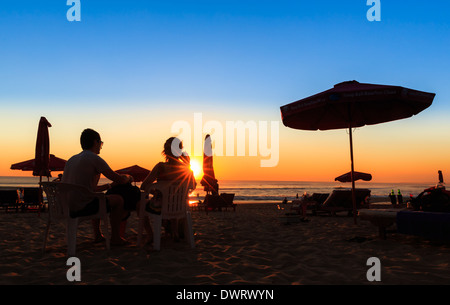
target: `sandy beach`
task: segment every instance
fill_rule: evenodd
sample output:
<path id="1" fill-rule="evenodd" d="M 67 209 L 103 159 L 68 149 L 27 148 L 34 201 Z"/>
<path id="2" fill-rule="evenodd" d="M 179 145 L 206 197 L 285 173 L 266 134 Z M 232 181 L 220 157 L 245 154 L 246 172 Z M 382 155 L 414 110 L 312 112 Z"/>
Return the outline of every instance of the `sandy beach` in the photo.
<path id="1" fill-rule="evenodd" d="M 124 247 L 114 247 L 107 252 L 103 243 L 97 244 L 92 243 L 90 222 L 80 223 L 78 236 L 77 255 L 81 262 L 81 284 L 212 285 L 254 284 L 261 285 L 345 284 L 450 284 L 450 245 L 428 241 L 418 237 L 395 233 L 395 226 L 391 227 L 386 240 L 379 240 L 377 228 L 366 221 L 359 220 L 356 226 L 352 218 L 345 215 L 332 216 L 309 216 L 310 222 L 286 224 L 279 221 L 279 212 L 274 204 L 239 204 L 236 211 L 216 212 L 193 211 L 193 220 L 196 248 L 191 250 L 185 242 L 175 242 L 163 236 L 160 252 L 153 251 L 150 245 L 140 248 L 136 247 L 137 218 L 135 214 L 130 217 L 127 230 L 127 238 L 131 244 Z M 69 268 L 66 264 L 64 230 L 61 225 L 54 225 L 51 230 L 47 253 L 41 254 L 42 236 L 48 215 L 44 212 L 40 217 L 35 213 L 5 213 L 0 213 L 0 231 L 2 241 L 0 245 L 0 284 L 68 284 L 66 273 Z M 367 260 L 371 257 L 379 257 L 381 264 L 381 282 L 368 282 L 366 275 L 368 269 Z"/>

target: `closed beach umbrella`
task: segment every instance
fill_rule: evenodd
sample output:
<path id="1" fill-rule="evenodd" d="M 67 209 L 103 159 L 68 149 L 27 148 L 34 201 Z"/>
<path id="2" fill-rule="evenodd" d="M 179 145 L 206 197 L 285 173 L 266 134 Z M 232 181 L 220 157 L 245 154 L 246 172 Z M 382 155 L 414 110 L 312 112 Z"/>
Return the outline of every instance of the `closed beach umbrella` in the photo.
<path id="1" fill-rule="evenodd" d="M 212 192 L 212 194 L 218 194 L 219 190 L 218 182 L 215 177 L 213 165 L 213 160 L 212 147 L 211 138 L 209 134 L 205 138 L 204 146 L 203 163 L 203 172 L 204 174 L 200 183 L 204 188 L 207 193 Z"/>
<path id="2" fill-rule="evenodd" d="M 49 136 L 48 127 L 52 127 L 45 117 L 41 117 L 39 123 L 36 143 L 35 154 L 35 165 L 33 171 L 33 176 L 41 176 L 50 177 L 49 162 L 50 157 L 49 154 Z"/>
<path id="3" fill-rule="evenodd" d="M 362 83 L 355 81 L 350 81 L 337 84 L 331 89 L 280 107 L 283 124 L 288 127 L 304 130 L 324 130 L 349 128 L 352 187 L 353 207 L 354 220 L 356 224 L 356 208 L 355 195 L 352 132 L 352 128 L 382 123 L 410 117 L 417 114 L 430 106 L 434 98 L 435 94 L 410 89 L 398 86 L 381 85 Z"/>
<path id="4" fill-rule="evenodd" d="M 353 175 L 354 181 L 361 180 L 366 181 L 370 181 L 372 180 L 372 176 L 371 174 L 354 171 Z M 352 182 L 351 176 L 351 172 L 349 172 L 335 178 L 335 181 L 344 182 Z"/>
<path id="5" fill-rule="evenodd" d="M 41 117 L 39 122 L 37 135 L 35 149 L 35 158 L 33 159 L 17 163 L 11 165 L 11 170 L 33 171 L 33 176 L 40 176 L 41 180 L 43 176 L 46 177 L 51 177 L 51 171 L 63 171 L 65 166 L 66 160 L 57 157 L 49 153 L 50 149 L 49 136 L 48 127 L 51 127 L 51 125 L 45 117 Z"/>
<path id="6" fill-rule="evenodd" d="M 39 122 L 36 142 L 35 151 L 35 158 L 33 159 L 11 165 L 11 169 L 17 169 L 27 171 L 33 171 L 33 176 L 40 176 L 40 182 L 42 182 L 42 177 L 44 176 L 48 178 L 51 177 L 50 170 L 59 171 L 63 171 L 66 161 L 62 159 L 58 158 L 53 155 L 50 155 L 49 135 L 48 128 L 52 126 L 45 117 L 41 117 Z M 42 205 L 42 187 L 43 186 L 39 185 L 40 191 L 40 202 Z"/>
<path id="7" fill-rule="evenodd" d="M 144 180 L 148 175 L 150 172 L 150 170 L 144 168 L 137 165 L 134 165 L 129 167 L 118 170 L 116 172 L 120 174 L 127 174 L 133 177 L 134 181 L 136 182 L 140 182 Z"/>

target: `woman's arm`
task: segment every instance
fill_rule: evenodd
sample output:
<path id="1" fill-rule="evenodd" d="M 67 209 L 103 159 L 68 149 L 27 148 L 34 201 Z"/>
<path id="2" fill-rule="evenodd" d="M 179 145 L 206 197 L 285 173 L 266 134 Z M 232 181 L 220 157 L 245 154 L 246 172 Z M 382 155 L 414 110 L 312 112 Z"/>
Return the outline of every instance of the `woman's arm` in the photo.
<path id="1" fill-rule="evenodd" d="M 148 189 L 159 176 L 161 169 L 161 163 L 156 164 L 150 173 L 145 179 L 141 185 L 140 189 L 142 190 L 146 190 L 147 191 Z"/>

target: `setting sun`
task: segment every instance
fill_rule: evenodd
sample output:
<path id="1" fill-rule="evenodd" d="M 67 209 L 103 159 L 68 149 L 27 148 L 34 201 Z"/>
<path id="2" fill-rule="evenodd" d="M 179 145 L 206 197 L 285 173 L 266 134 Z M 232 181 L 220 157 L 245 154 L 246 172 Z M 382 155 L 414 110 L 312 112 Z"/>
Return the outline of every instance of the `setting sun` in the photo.
<path id="1" fill-rule="evenodd" d="M 202 167 L 198 160 L 192 159 L 190 161 L 190 167 L 193 172 L 195 178 L 197 179 L 201 178 L 202 174 Z"/>

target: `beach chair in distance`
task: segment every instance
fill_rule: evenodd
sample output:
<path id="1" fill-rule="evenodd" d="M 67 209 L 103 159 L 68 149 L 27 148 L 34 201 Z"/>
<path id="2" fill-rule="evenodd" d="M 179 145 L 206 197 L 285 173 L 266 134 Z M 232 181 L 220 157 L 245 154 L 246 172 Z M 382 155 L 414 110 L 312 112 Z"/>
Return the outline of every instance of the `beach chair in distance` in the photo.
<path id="1" fill-rule="evenodd" d="M 226 209 L 229 207 L 233 208 L 234 213 L 236 209 L 236 204 L 234 203 L 233 202 L 235 194 L 233 193 L 221 193 L 220 196 L 223 200 L 224 204 L 222 207 Z"/>
<path id="2" fill-rule="evenodd" d="M 109 223 L 105 194 L 101 193 L 93 193 L 83 186 L 59 182 L 41 182 L 43 189 L 46 194 L 48 203 L 48 222 L 44 234 L 44 239 L 42 251 L 45 252 L 47 240 L 51 224 L 54 222 L 59 222 L 65 224 L 66 228 L 67 254 L 70 257 L 76 255 L 76 243 L 78 224 L 81 221 L 95 219 L 101 219 L 103 223 L 103 234 L 105 234 L 106 248 L 110 250 L 110 239 L 108 227 L 108 221 Z M 70 214 L 71 196 L 74 193 L 84 194 L 87 196 L 96 196 L 99 200 L 99 211 L 93 215 L 77 217 L 72 217 Z"/>
<path id="3" fill-rule="evenodd" d="M 236 204 L 234 203 L 233 202 L 235 194 L 233 193 L 221 193 L 220 195 L 216 195 L 210 194 L 206 195 L 205 198 L 204 203 L 206 214 L 209 211 L 219 210 L 220 212 L 223 209 L 227 210 L 229 208 L 233 208 L 234 213 L 236 210 Z"/>
<path id="4" fill-rule="evenodd" d="M 37 187 L 32 187 L 34 188 L 24 188 L 23 191 L 23 196 L 21 204 L 21 207 L 22 211 L 29 210 L 35 211 L 39 211 L 42 207 L 42 196 L 41 189 Z"/>
<path id="5" fill-rule="evenodd" d="M 348 212 L 348 215 L 351 216 L 353 211 L 352 190 L 342 189 L 335 189 L 322 204 L 314 211 L 317 213 L 327 213 L 335 216 L 337 212 L 341 212 L 345 211 Z M 367 189 L 355 189 L 356 208 L 358 209 L 364 206 L 367 198 L 370 197 L 371 190 Z"/>
<path id="6" fill-rule="evenodd" d="M 8 212 L 8 209 L 12 208 L 16 210 L 16 212 L 18 211 L 19 207 L 19 201 L 20 199 L 17 190 L 0 190 L 0 205 L 4 208 L 6 213 Z"/>
<path id="7" fill-rule="evenodd" d="M 192 220 L 190 210 L 188 206 L 188 184 L 185 182 L 158 182 L 152 187 L 156 190 L 160 191 L 162 195 L 162 199 L 161 214 L 159 215 L 147 212 L 145 208 L 148 201 L 148 192 L 142 192 L 141 197 L 141 201 L 139 207 L 138 241 L 137 242 L 138 246 L 143 246 L 142 238 L 144 226 L 145 217 L 150 217 L 152 223 L 153 235 L 153 248 L 158 251 L 160 250 L 161 240 L 161 233 L 162 221 L 165 220 L 179 221 L 180 219 L 184 219 L 185 231 L 185 237 L 190 247 L 195 249 L 195 243 L 192 226 Z"/>

